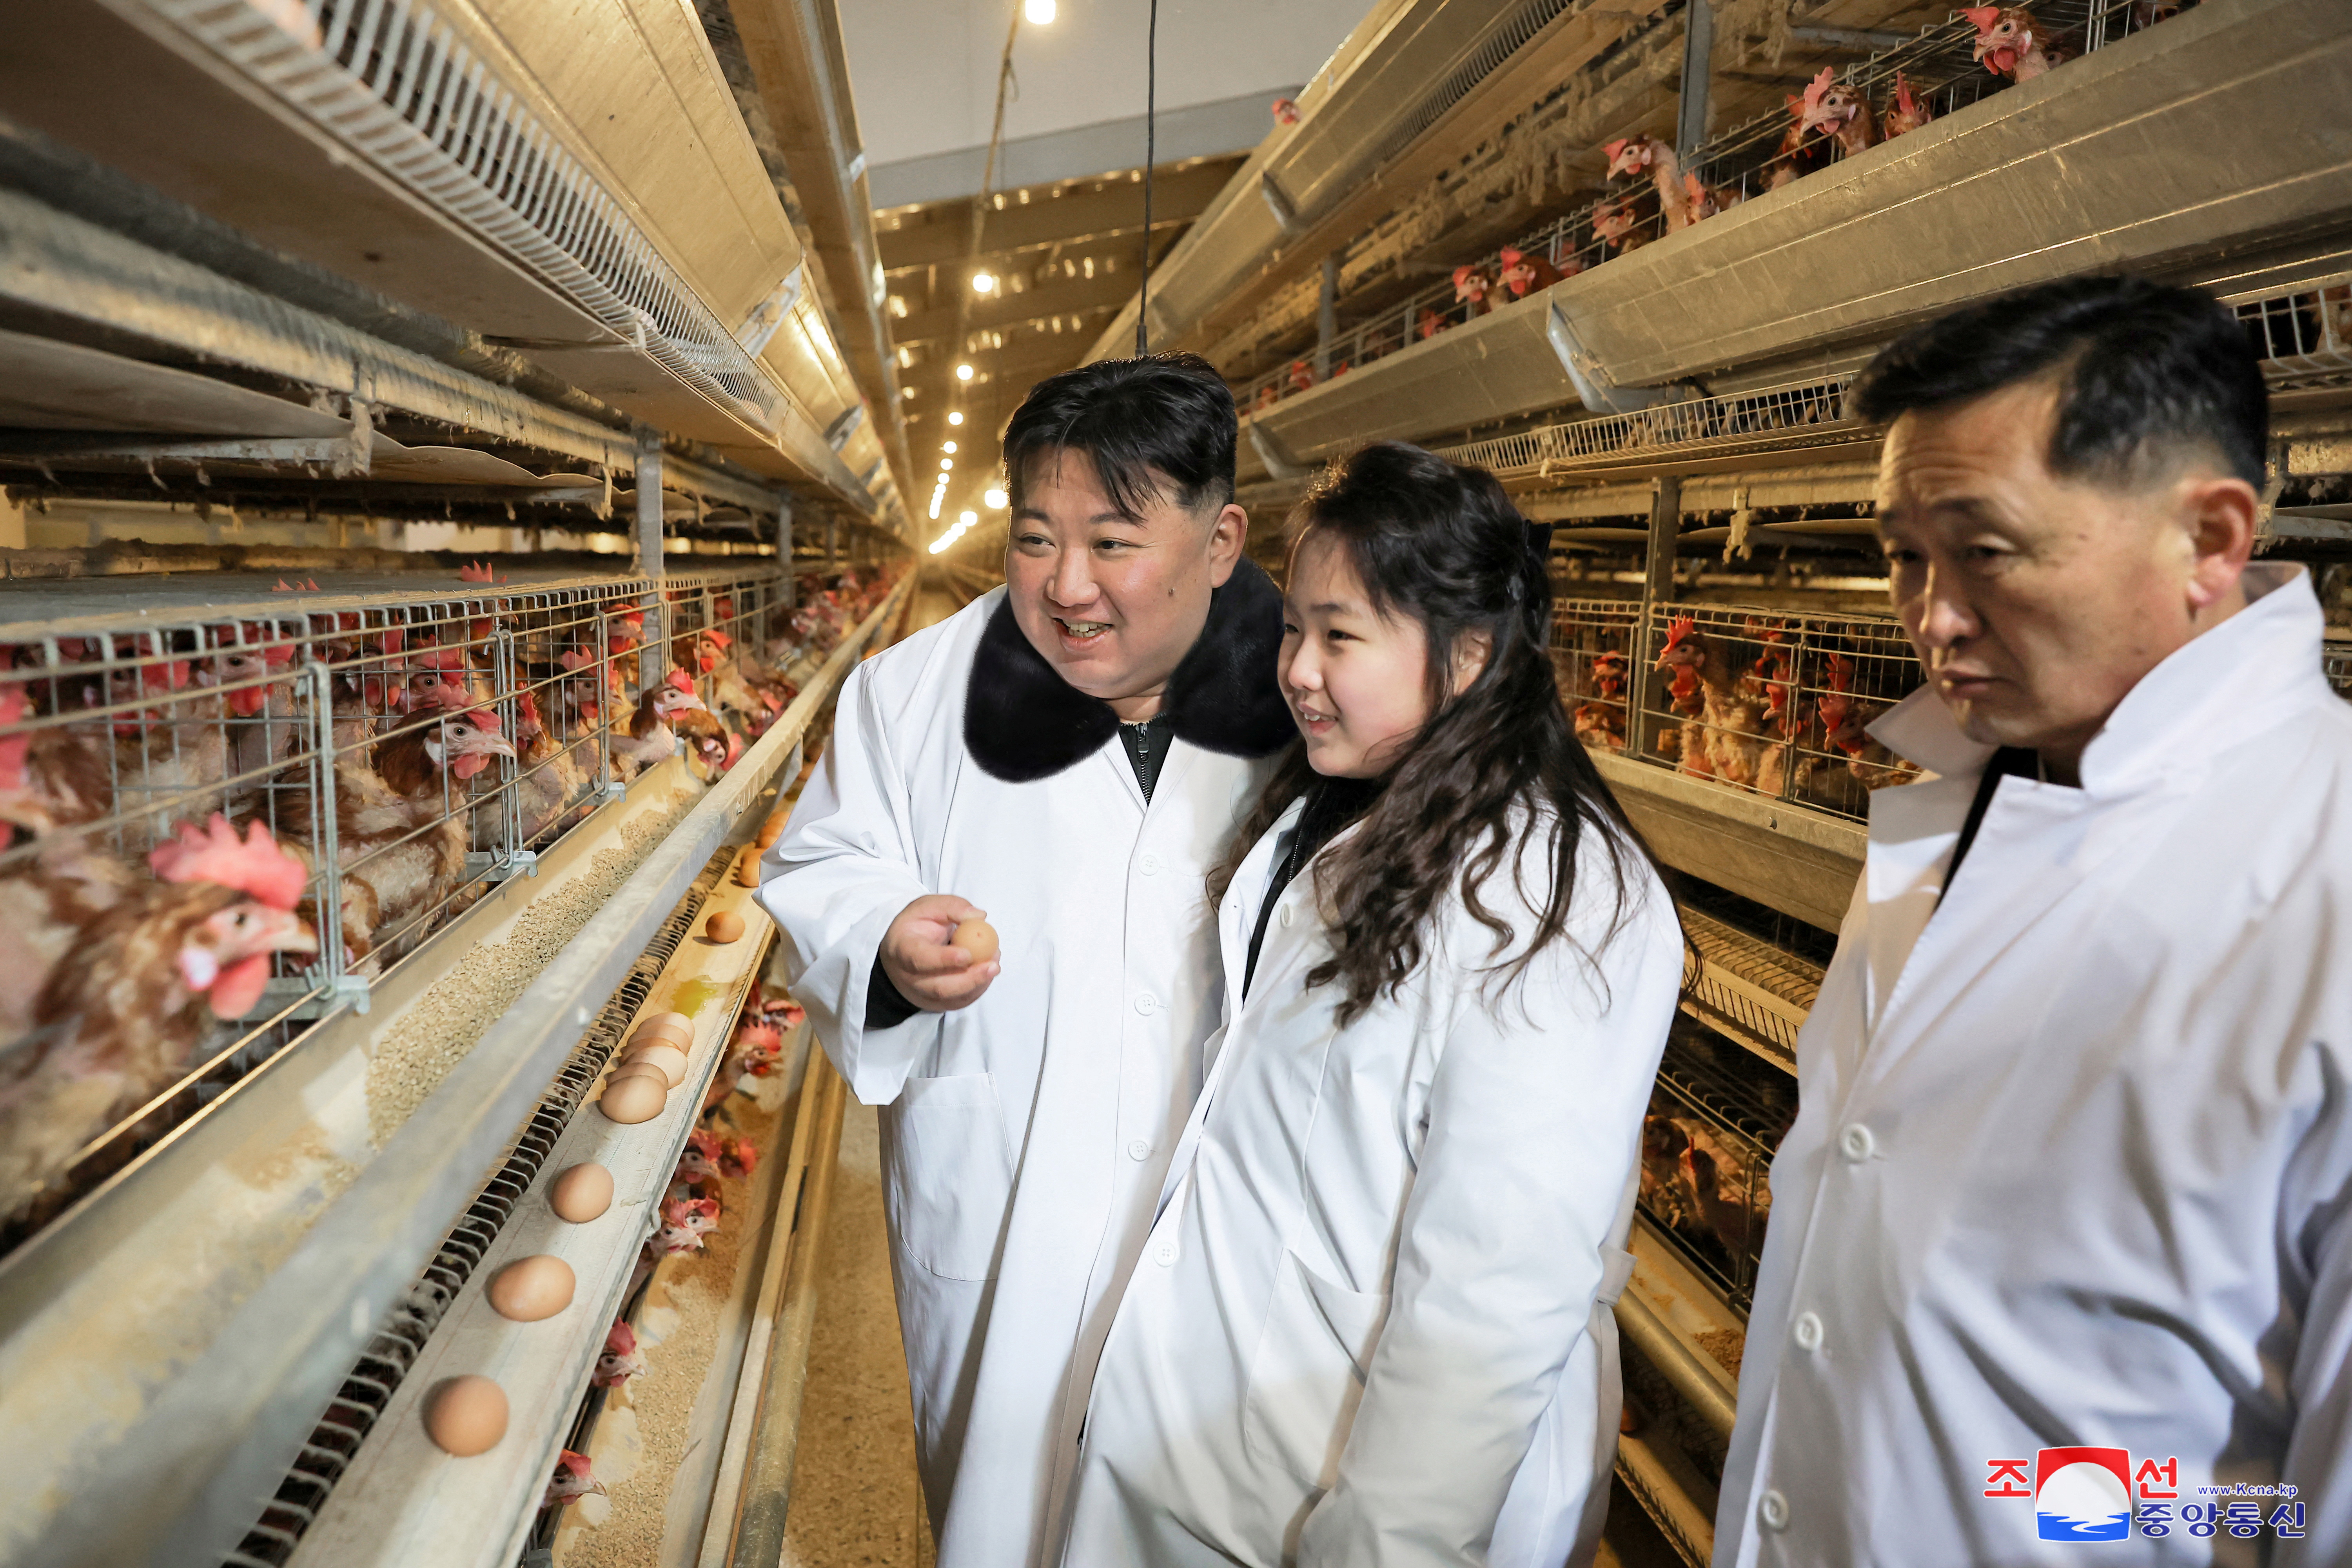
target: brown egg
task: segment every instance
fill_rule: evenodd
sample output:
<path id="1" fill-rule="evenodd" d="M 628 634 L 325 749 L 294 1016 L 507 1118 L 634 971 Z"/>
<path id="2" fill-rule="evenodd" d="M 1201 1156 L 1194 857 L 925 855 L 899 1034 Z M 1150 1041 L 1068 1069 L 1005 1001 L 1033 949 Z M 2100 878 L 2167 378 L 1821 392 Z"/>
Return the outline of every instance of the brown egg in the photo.
<path id="1" fill-rule="evenodd" d="M 720 910 L 710 915 L 706 924 L 706 932 L 709 940 L 715 943 L 730 943 L 741 938 L 745 931 L 745 923 L 741 917 L 730 910 Z"/>
<path id="2" fill-rule="evenodd" d="M 666 1094 L 672 1086 L 667 1073 L 657 1064 L 639 1061 L 625 1061 L 614 1065 L 606 1080 L 607 1088 L 625 1079 L 644 1078 L 655 1081 Z"/>
<path id="3" fill-rule="evenodd" d="M 758 848 L 763 851 L 772 847 L 782 837 L 789 819 L 789 810 L 773 813 L 764 822 L 755 842 Z"/>
<path id="4" fill-rule="evenodd" d="M 755 889 L 761 885 L 761 865 L 760 855 L 756 849 L 746 849 L 740 858 L 736 869 L 736 881 L 739 886 Z"/>
<path id="5" fill-rule="evenodd" d="M 662 1113 L 668 1095 L 659 1071 L 650 1071 L 646 1074 L 620 1077 L 610 1081 L 599 1100 L 599 1108 L 609 1121 L 623 1124 L 640 1124 Z"/>
<path id="6" fill-rule="evenodd" d="M 571 1167 L 561 1173 L 550 1188 L 550 1206 L 560 1218 L 576 1224 L 590 1222 L 601 1216 L 609 1207 L 614 1192 L 614 1180 L 610 1171 L 599 1163 L 584 1163 Z"/>
<path id="7" fill-rule="evenodd" d="M 653 1042 L 634 1046 L 623 1058 L 625 1065 L 647 1064 L 661 1071 L 668 1088 L 675 1089 L 682 1082 L 687 1071 L 688 1059 L 685 1051 L 666 1043 Z"/>
<path id="8" fill-rule="evenodd" d="M 695 1037 L 691 1025 L 656 1021 L 640 1025 L 631 1037 L 630 1045 L 663 1040 L 675 1044 L 681 1049 L 690 1049 Z"/>
<path id="9" fill-rule="evenodd" d="M 974 964 L 983 963 L 998 956 L 1000 950 L 1000 939 L 995 930 L 982 919 L 976 917 L 965 921 L 957 925 L 952 934 L 950 945 L 961 948 L 969 952 Z"/>
<path id="10" fill-rule="evenodd" d="M 549 1255 L 537 1255 L 515 1260 L 499 1270 L 490 1282 L 487 1293 L 490 1305 L 502 1316 L 516 1321 L 538 1321 L 561 1312 L 571 1303 L 576 1285 L 574 1271 L 563 1259 Z"/>
<path id="11" fill-rule="evenodd" d="M 500 1386 L 489 1378 L 468 1373 L 447 1380 L 436 1387 L 427 1397 L 425 1419 L 427 1435 L 436 1445 L 455 1457 L 465 1458 L 482 1454 L 496 1447 L 505 1435 L 509 1419 L 509 1403 Z"/>
<path id="12" fill-rule="evenodd" d="M 645 1016 L 637 1022 L 635 1032 L 640 1035 L 659 1029 L 671 1028 L 683 1032 L 690 1039 L 694 1026 L 694 1020 L 684 1013 L 672 1011 Z"/>

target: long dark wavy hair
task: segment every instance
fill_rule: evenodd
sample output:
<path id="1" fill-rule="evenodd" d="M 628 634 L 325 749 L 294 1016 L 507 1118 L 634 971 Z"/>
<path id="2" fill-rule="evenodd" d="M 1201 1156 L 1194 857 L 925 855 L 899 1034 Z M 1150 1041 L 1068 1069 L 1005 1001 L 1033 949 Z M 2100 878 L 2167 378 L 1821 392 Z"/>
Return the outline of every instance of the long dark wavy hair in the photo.
<path id="1" fill-rule="evenodd" d="M 1565 938 L 1580 844 L 1597 831 L 1614 875 L 1612 916 L 1588 963 L 1623 928 L 1630 888 L 1652 865 L 1649 852 L 1572 732 L 1549 649 L 1551 590 L 1546 551 L 1494 476 L 1402 442 L 1368 445 L 1329 470 L 1290 517 L 1290 562 L 1310 538 L 1343 548 L 1378 615 L 1416 620 L 1426 635 L 1429 719 L 1393 766 L 1356 835 L 1317 861 L 1316 894 L 1330 919 L 1333 955 L 1308 973 L 1307 984 L 1342 984 L 1339 1026 L 1351 1024 L 1384 993 L 1393 997 L 1423 964 L 1434 915 L 1457 888 L 1469 914 L 1494 937 L 1485 973 L 1507 989 L 1544 946 Z M 1249 849 L 1316 780 L 1301 742 L 1290 746 L 1208 883 L 1212 902 L 1222 900 Z M 1507 860 L 1523 903 L 1540 917 L 1520 944 L 1512 921 L 1482 900 L 1481 890 Z M 1492 640 L 1484 671 L 1457 696 L 1448 691 L 1456 642 L 1480 631 Z M 1538 834 L 1552 874 L 1539 899 L 1520 882 L 1521 856 Z"/>

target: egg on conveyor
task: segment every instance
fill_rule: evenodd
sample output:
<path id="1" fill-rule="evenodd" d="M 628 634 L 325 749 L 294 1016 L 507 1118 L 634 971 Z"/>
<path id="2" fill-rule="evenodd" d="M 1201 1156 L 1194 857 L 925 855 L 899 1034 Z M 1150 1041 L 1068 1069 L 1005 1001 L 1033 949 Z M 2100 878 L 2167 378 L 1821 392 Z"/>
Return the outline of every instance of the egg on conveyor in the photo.
<path id="1" fill-rule="evenodd" d="M 673 1011 L 650 1016 L 639 1020 L 635 1032 L 638 1036 L 658 1033 L 672 1033 L 688 1042 L 693 1038 L 694 1021 L 685 1014 Z"/>
<path id="2" fill-rule="evenodd" d="M 706 924 L 706 933 L 713 943 L 730 943 L 741 938 L 745 931 L 745 923 L 740 916 L 730 910 L 720 910 L 710 915 Z"/>
<path id="3" fill-rule="evenodd" d="M 790 813 L 786 810 L 772 814 L 764 822 L 755 842 L 758 848 L 762 851 L 772 847 L 782 836 L 788 822 Z"/>
<path id="4" fill-rule="evenodd" d="M 950 945 L 963 949 L 970 953 L 974 965 L 984 963 L 997 957 L 1000 951 L 1000 940 L 997 931 L 982 919 L 975 917 L 964 921 L 956 926 L 952 934 Z"/>
<path id="5" fill-rule="evenodd" d="M 610 1206 L 615 1187 L 610 1171 L 599 1163 L 585 1163 L 570 1167 L 559 1174 L 550 1191 L 550 1206 L 560 1218 L 572 1223 L 586 1223 L 600 1217 Z"/>
<path id="6" fill-rule="evenodd" d="M 656 1042 L 668 1043 L 682 1050 L 691 1050 L 694 1036 L 689 1026 L 664 1022 L 646 1024 L 639 1026 L 630 1037 L 630 1047 Z"/>
<path id="7" fill-rule="evenodd" d="M 758 888 L 761 881 L 760 867 L 761 861 L 759 851 L 755 848 L 747 848 L 741 855 L 737 867 L 736 879 L 738 885 L 747 888 Z"/>
<path id="8" fill-rule="evenodd" d="M 518 1259 L 498 1271 L 486 1292 L 491 1305 L 501 1316 L 516 1321 L 537 1321 L 562 1312 L 572 1301 L 576 1283 L 573 1269 L 563 1259 L 549 1255 L 538 1255 Z"/>
<path id="9" fill-rule="evenodd" d="M 467 1373 L 441 1383 L 428 1396 L 425 1418 L 427 1435 L 436 1445 L 457 1458 L 475 1457 L 494 1448 L 504 1436 L 509 1420 L 509 1402 L 500 1386 L 489 1378 Z"/>
<path id="10" fill-rule="evenodd" d="M 674 1089 L 682 1082 L 687 1071 L 688 1059 L 685 1051 L 664 1042 L 647 1042 L 633 1046 L 623 1058 L 625 1065 L 646 1064 L 657 1068 L 667 1079 L 667 1087 Z"/>
<path id="11" fill-rule="evenodd" d="M 660 1114 L 667 1103 L 667 1090 L 658 1071 L 645 1075 L 619 1076 L 609 1081 L 599 1100 L 599 1108 L 609 1121 L 623 1124 L 643 1123 Z"/>

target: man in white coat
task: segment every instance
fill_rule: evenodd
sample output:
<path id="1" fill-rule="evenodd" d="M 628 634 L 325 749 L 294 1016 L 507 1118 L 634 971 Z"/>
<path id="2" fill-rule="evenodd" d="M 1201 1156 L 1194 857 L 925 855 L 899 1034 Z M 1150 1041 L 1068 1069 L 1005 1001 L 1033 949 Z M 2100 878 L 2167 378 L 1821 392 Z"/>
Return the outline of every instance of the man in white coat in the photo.
<path id="1" fill-rule="evenodd" d="M 1759 1273 L 1717 1523 L 1717 1565 L 2352 1563 L 2346 1359 L 2352 1304 L 2352 716 L 2321 673 L 2322 612 L 2302 567 L 2248 564 L 2264 477 L 2266 394 L 2253 353 L 2230 313 L 2197 292 L 2098 278 L 2033 289 L 1933 322 L 1883 353 L 1854 388 L 1863 417 L 1888 421 L 1876 508 L 1895 603 L 1931 680 L 1871 728 L 1930 776 L 1873 795 L 1866 867 L 1798 1053 L 1801 1108 L 1772 1165 L 1772 1223 Z"/>
<path id="2" fill-rule="evenodd" d="M 777 919 L 794 993 L 854 1093 L 882 1110 L 885 1195 L 923 1484 L 943 1568 L 1015 1568 L 1051 1560 L 1095 1362 L 1202 1078 L 1201 1046 L 1222 1016 L 1221 960 L 1203 881 L 1263 780 L 1258 763 L 1293 732 L 1275 677 L 1280 595 L 1241 553 L 1247 518 L 1232 501 L 1236 419 L 1229 391 L 1204 361 L 1165 356 L 1090 365 L 1040 383 L 1008 425 L 1003 446 L 1012 507 L 1005 586 L 859 666 L 844 685 L 832 743 L 765 868 L 761 900 Z M 984 911 L 1003 947 L 989 963 L 950 942 L 958 922 Z"/>

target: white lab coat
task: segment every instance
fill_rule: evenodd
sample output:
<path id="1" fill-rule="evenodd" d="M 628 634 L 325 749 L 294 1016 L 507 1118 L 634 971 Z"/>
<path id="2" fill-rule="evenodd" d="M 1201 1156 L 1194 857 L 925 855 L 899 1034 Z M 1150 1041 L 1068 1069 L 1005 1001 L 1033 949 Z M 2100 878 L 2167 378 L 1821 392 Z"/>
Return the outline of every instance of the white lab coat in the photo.
<path id="1" fill-rule="evenodd" d="M 1261 781 L 1258 765 L 1174 741 L 1148 806 L 1118 741 L 1046 779 L 1010 784 L 982 771 L 965 747 L 963 710 L 976 649 L 1003 589 L 861 664 L 845 680 L 824 758 L 763 868 L 762 902 L 777 919 L 791 985 L 854 1094 L 882 1110 L 885 1200 L 923 1481 L 943 1568 L 1015 1568 L 1047 1555 L 1052 1495 L 1073 1462 L 1092 1358 L 1148 1227 L 1166 1164 L 1200 1084 L 1200 1042 L 1216 1027 L 1221 1004 L 1214 931 L 1202 882 Z M 972 1006 L 869 1032 L 862 1026 L 870 973 L 883 931 L 907 903 L 926 893 L 954 893 L 984 909 L 1002 940 L 1003 972 Z"/>
<path id="2" fill-rule="evenodd" d="M 1452 902 L 1423 972 L 1343 1031 L 1335 1028 L 1336 986 L 1307 990 L 1304 974 L 1330 952 L 1307 868 L 1280 893 L 1246 1000 L 1229 1013 L 1209 1085 L 1097 1372 L 1066 1556 L 1067 1568 L 1291 1563 L 1351 1568 L 1490 1563 L 1541 1568 L 1590 1560 L 1606 1504 L 1620 1398 L 1612 1303 L 1623 1282 L 1640 1123 L 1675 1007 L 1681 969 L 1680 935 L 1665 889 L 1643 868 L 1628 921 L 1591 973 L 1567 945 L 1552 943 L 1500 1000 L 1464 968 L 1483 963 L 1491 938 Z M 1297 805 L 1248 856 L 1219 912 L 1227 994 L 1236 996 L 1263 890 L 1299 816 Z M 1571 935 L 1590 946 L 1613 902 L 1607 858 L 1585 841 Z M 1535 918 L 1498 876 L 1485 899 L 1525 931 Z M 1521 868 L 1538 899 L 1550 876 L 1539 850 Z"/>
<path id="3" fill-rule="evenodd" d="M 2352 1562 L 2351 1384 L 2352 1219 L 2352 714 L 2321 677 L 2322 615 L 2301 567 L 2250 569 L 2251 607 L 2176 651 L 2127 694 L 2082 759 L 2082 789 L 2004 778 L 1947 899 L 1935 900 L 1989 749 L 1961 736 L 1931 690 L 1913 695 L 1872 732 L 1939 777 L 1873 795 L 1865 873 L 1798 1050 L 1801 1109 L 1772 1166 L 1773 1211 L 1755 1299 L 1717 1524 L 1717 1565 L 2181 1563 Z M 2074 1445 L 2127 1449 L 2130 1469 L 2178 1459 L 2169 1534 L 2102 1547 L 2037 1541 L 2036 1500 L 1983 1495 L 2018 1488 L 1991 1464 Z M 2263 1498 L 2260 1541 L 2197 1535 L 2179 1520 L 2202 1484 L 2298 1484 L 2307 1536 L 2280 1542 Z"/>

